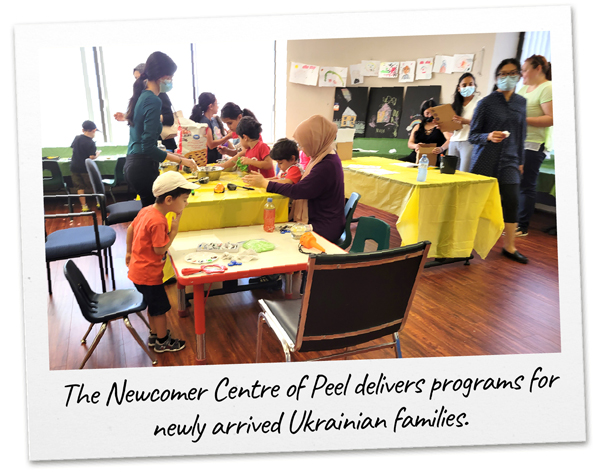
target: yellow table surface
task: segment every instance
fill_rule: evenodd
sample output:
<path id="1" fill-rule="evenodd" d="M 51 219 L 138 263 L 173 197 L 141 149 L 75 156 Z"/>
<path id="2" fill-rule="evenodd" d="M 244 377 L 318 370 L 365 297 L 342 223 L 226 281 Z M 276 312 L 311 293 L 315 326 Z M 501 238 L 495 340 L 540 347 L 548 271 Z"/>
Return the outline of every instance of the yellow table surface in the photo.
<path id="1" fill-rule="evenodd" d="M 267 192 L 260 187 L 253 190 L 247 190 L 238 187 L 234 192 L 227 189 L 227 183 L 231 182 L 239 186 L 247 186 L 236 173 L 222 172 L 220 179 L 200 186 L 188 199 L 188 207 L 184 210 L 180 221 L 179 230 L 181 232 L 230 227 L 247 226 L 263 224 L 263 213 L 267 198 L 271 197 L 276 208 L 276 222 L 288 222 L 288 215 L 289 199 L 281 195 Z M 221 182 L 225 187 L 225 193 L 214 193 L 214 187 Z M 191 175 L 183 175 L 191 179 Z"/>
<path id="2" fill-rule="evenodd" d="M 361 193 L 360 203 L 400 216 L 396 225 L 404 246 L 425 240 L 432 242 L 428 257 L 443 258 L 468 257 L 473 249 L 485 259 L 504 229 L 498 181 L 494 178 L 457 171 L 454 175 L 441 174 L 439 169 L 429 168 L 426 182 L 416 182 L 417 168 L 406 168 L 397 164 L 405 162 L 377 157 L 366 157 L 343 161 L 346 198 L 353 192 Z M 397 173 L 378 176 L 365 169 L 353 168 L 348 165 L 374 165 Z"/>

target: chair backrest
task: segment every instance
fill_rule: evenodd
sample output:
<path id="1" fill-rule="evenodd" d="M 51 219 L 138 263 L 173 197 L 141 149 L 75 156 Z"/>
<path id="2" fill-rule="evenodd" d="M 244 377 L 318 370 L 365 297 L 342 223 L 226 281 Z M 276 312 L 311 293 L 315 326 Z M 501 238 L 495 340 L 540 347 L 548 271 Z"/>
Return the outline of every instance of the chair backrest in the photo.
<path id="1" fill-rule="evenodd" d="M 371 217 L 359 217 L 357 226 L 350 250 L 351 253 L 364 252 L 365 246 L 365 242 L 368 240 L 374 240 L 378 245 L 377 250 L 389 249 L 390 235 L 390 226 L 385 222 L 377 218 Z"/>
<path id="2" fill-rule="evenodd" d="M 106 208 L 105 195 L 104 183 L 102 181 L 102 176 L 97 165 L 94 160 L 87 158 L 85 162 L 86 167 L 94 193 L 94 194 L 101 195 L 100 199 L 99 199 L 103 224 L 106 220 L 107 214 Z"/>
<path id="3" fill-rule="evenodd" d="M 124 172 L 124 167 L 126 159 L 126 157 L 118 157 L 117 162 L 115 168 L 115 181 L 114 186 L 116 186 L 127 183 L 126 182 Z"/>
<path id="4" fill-rule="evenodd" d="M 353 346 L 397 332 L 404 327 L 431 242 L 425 241 L 409 246 L 360 254 L 311 255 L 308 265 L 306 291 L 304 295 L 295 345 L 297 351 L 318 351 L 339 349 Z"/>
<path id="5" fill-rule="evenodd" d="M 352 240 L 352 236 L 350 230 L 353 217 L 355 211 L 359 200 L 361 196 L 358 192 L 353 192 L 348 199 L 345 205 L 344 212 L 346 219 L 346 223 L 344 231 L 338 240 L 336 244 L 341 248 L 346 249 L 350 244 Z"/>
<path id="6" fill-rule="evenodd" d="M 53 160 L 43 159 L 42 162 L 43 170 L 50 172 L 50 177 L 44 177 L 43 181 L 44 191 L 64 191 L 65 187 L 64 180 L 58 162 Z"/>
<path id="7" fill-rule="evenodd" d="M 68 260 L 64 267 L 64 274 L 75 296 L 83 316 L 90 322 L 95 322 L 93 318 L 97 312 L 98 306 L 97 294 L 92 291 L 87 281 L 77 266 L 72 260 Z"/>

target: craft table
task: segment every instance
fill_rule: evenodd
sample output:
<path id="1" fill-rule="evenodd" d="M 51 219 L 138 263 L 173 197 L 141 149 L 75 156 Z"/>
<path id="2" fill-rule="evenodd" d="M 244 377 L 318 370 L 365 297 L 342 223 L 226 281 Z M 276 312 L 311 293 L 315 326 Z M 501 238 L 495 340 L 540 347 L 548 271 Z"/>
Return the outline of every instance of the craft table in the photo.
<path id="1" fill-rule="evenodd" d="M 252 190 L 247 190 L 239 187 L 247 186 L 235 172 L 222 172 L 220 179 L 206 184 L 201 184 L 199 189 L 194 190 L 194 194 L 189 196 L 188 204 L 181 217 L 179 227 L 179 232 L 191 231 L 239 226 L 246 226 L 263 224 L 263 211 L 268 197 L 272 198 L 276 209 L 275 221 L 279 223 L 288 221 L 289 199 L 281 195 L 267 192 L 259 187 Z M 225 187 L 225 193 L 215 193 L 214 189 L 217 183 L 222 183 Z M 226 188 L 229 182 L 238 185 L 237 189 L 233 191 Z M 184 174 L 188 179 L 193 180 L 190 174 Z"/>
<path id="2" fill-rule="evenodd" d="M 194 231 L 178 233 L 169 250 L 170 259 L 179 285 L 184 286 L 193 286 L 195 331 L 196 337 L 196 356 L 198 361 L 206 362 L 205 345 L 205 305 L 204 284 L 275 274 L 288 274 L 307 269 L 308 255 L 301 253 L 298 249 L 299 241 L 292 238 L 290 233 L 282 234 L 278 232 L 268 233 L 264 231 L 262 225 Z M 196 250 L 197 246 L 203 242 L 236 242 L 245 241 L 252 239 L 265 239 L 275 245 L 275 250 L 259 253 L 259 259 L 236 266 L 228 267 L 224 273 L 209 274 L 201 273 L 185 276 L 181 273 L 183 268 L 196 268 L 200 271 L 200 265 L 185 262 L 185 256 Z M 315 233 L 318 243 L 329 253 L 342 253 L 346 252 Z M 219 259 L 214 263 L 228 265 L 225 261 Z"/>
<path id="3" fill-rule="evenodd" d="M 454 175 L 441 174 L 439 169 L 429 168 L 426 182 L 416 182 L 417 168 L 407 168 L 400 165 L 406 162 L 376 157 L 366 157 L 342 161 L 345 181 L 345 193 L 348 198 L 353 191 L 361 194 L 360 203 L 395 214 L 399 217 L 396 225 L 404 246 L 426 240 L 432 243 L 428 256 L 435 258 L 469 258 L 473 249 L 484 259 L 498 240 L 504 228 L 498 181 L 494 178 L 457 171 Z M 378 175 L 386 170 L 394 173 Z M 380 168 L 359 168 L 362 166 L 372 166 Z"/>

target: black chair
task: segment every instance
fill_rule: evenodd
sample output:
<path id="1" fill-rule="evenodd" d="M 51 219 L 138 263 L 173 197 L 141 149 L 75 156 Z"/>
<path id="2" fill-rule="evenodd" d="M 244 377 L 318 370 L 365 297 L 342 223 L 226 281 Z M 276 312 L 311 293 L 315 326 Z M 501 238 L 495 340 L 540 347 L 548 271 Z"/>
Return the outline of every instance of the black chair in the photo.
<path id="1" fill-rule="evenodd" d="M 133 221 L 143 206 L 140 200 L 130 200 L 121 202 L 117 202 L 107 206 L 106 203 L 106 196 L 104 192 L 104 184 L 100 172 L 96 163 L 91 159 L 86 159 L 86 166 L 94 192 L 99 198 L 102 220 L 103 224 L 108 226 Z"/>
<path id="2" fill-rule="evenodd" d="M 43 186 L 44 194 L 49 193 L 64 192 L 68 197 L 69 195 L 68 202 L 69 212 L 72 213 L 73 211 L 70 192 L 62 174 L 59 164 L 55 160 L 43 159 L 42 164 L 44 173 L 43 180 Z M 45 173 L 48 172 L 49 176 Z"/>
<path id="3" fill-rule="evenodd" d="M 367 253 L 329 255 L 325 254 L 311 255 L 309 259 L 307 288 L 302 300 L 258 300 L 263 312 L 259 312 L 256 357 L 256 362 L 260 362 L 263 323 L 267 323 L 280 341 L 287 361 L 291 361 L 291 353 L 346 349 L 341 353 L 314 359 L 325 360 L 395 346 L 397 358 L 402 357 L 398 332 L 402 330 L 406 322 L 430 245 L 427 240 L 410 246 Z M 388 335 L 393 335 L 393 342 L 349 350 L 347 349 Z"/>
<path id="4" fill-rule="evenodd" d="M 109 191 L 114 202 L 116 202 L 112 189 L 118 186 L 127 184 L 124 173 L 124 168 L 126 157 L 118 157 L 115 168 L 114 175 L 112 178 L 106 178 L 102 179 L 102 182 L 109 187 Z"/>
<path id="5" fill-rule="evenodd" d="M 45 244 L 48 287 L 49 293 L 52 294 L 50 262 L 55 261 L 93 255 L 98 257 L 103 292 L 106 292 L 105 271 L 108 275 L 108 263 L 110 263 L 113 289 L 116 288 L 111 247 L 116 240 L 116 233 L 114 229 L 108 226 L 99 225 L 95 211 L 88 212 L 48 215 L 44 215 L 44 219 L 63 218 L 69 218 L 85 216 L 91 216 L 93 220 L 93 226 L 80 226 L 57 230 L 47 235 Z M 107 251 L 106 266 L 103 264 L 102 251 Z M 46 198 L 64 198 L 63 194 L 53 196 L 46 196 Z M 98 197 L 94 194 L 83 194 L 77 196 L 90 197 Z"/>
<path id="6" fill-rule="evenodd" d="M 109 322 L 118 319 L 123 319 L 125 325 L 137 342 L 151 359 L 154 366 L 157 362 L 150 352 L 149 348 L 143 343 L 140 337 L 129 321 L 128 315 L 135 312 L 144 322 L 149 329 L 151 328 L 141 312 L 147 307 L 143 297 L 136 289 L 122 289 L 100 294 L 93 292 L 84 276 L 72 260 L 68 260 L 64 267 L 64 274 L 75 296 L 83 316 L 91 324 L 80 343 L 84 344 L 93 326 L 98 323 L 102 324 L 91 346 L 85 356 L 79 368 L 82 369 L 102 338 Z"/>
<path id="7" fill-rule="evenodd" d="M 358 192 L 353 192 L 350 196 L 345 205 L 344 212 L 346 218 L 346 222 L 345 229 L 341 236 L 335 244 L 340 248 L 345 249 L 349 247 L 352 241 L 351 226 L 352 222 L 356 222 L 357 220 L 352 218 L 356 209 L 358 202 L 361 196 Z"/>
<path id="8" fill-rule="evenodd" d="M 390 235 L 390 226 L 385 222 L 377 218 L 371 217 L 358 217 L 358 222 L 351 248 L 348 252 L 353 253 L 364 252 L 365 246 L 365 242 L 368 240 L 374 240 L 378 245 L 377 250 L 389 249 Z"/>

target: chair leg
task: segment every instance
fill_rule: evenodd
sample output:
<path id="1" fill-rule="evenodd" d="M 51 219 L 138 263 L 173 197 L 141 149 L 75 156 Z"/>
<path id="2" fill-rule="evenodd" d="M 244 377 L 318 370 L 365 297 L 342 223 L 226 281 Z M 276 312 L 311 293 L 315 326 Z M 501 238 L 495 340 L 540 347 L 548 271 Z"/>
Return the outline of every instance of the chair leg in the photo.
<path id="1" fill-rule="evenodd" d="M 116 204 L 116 200 L 112 191 L 112 187 L 110 187 L 109 192 L 112 198 L 114 204 L 115 202 Z"/>
<path id="2" fill-rule="evenodd" d="M 110 262 L 110 267 L 112 282 L 113 290 L 116 290 L 115 274 L 114 269 L 113 263 L 112 250 L 110 246 L 108 249 L 108 254 L 109 258 L 107 262 L 107 266 L 108 266 L 108 262 Z"/>
<path id="3" fill-rule="evenodd" d="M 106 294 L 106 285 L 104 273 L 104 269 L 102 256 L 102 252 L 100 249 L 97 254 L 99 262 L 100 273 L 102 288 L 102 292 Z"/>
<path id="4" fill-rule="evenodd" d="M 148 322 L 141 312 L 136 312 L 136 313 L 139 317 L 145 324 L 150 331 L 151 329 L 151 328 Z"/>
<path id="5" fill-rule="evenodd" d="M 151 354 L 149 349 L 142 341 L 140 337 L 129 321 L 128 317 L 124 317 L 123 321 L 130 332 L 134 338 L 143 350 L 144 350 L 151 360 L 153 365 L 157 365 L 157 360 L 153 358 L 152 354 Z"/>
<path id="6" fill-rule="evenodd" d="M 46 262 L 47 272 L 48 290 L 49 294 L 52 295 L 51 276 L 50 264 L 48 261 Z"/>
<path id="7" fill-rule="evenodd" d="M 78 369 L 82 369 L 89 358 L 97 346 L 100 340 L 105 332 L 107 327 L 107 323 L 103 323 L 91 346 L 85 356 L 83 361 Z"/>
<path id="8" fill-rule="evenodd" d="M 307 277 L 307 272 L 303 270 L 304 271 L 300 271 L 301 273 L 301 278 L 300 295 L 304 295 L 306 285 Z"/>
<path id="9" fill-rule="evenodd" d="M 399 337 L 398 332 L 394 332 L 393 336 L 395 345 L 396 357 L 398 358 L 402 358 L 401 346 Z"/>
<path id="10" fill-rule="evenodd" d="M 91 323 L 87 331 L 81 340 L 81 341 L 82 344 L 86 343 L 87 338 L 92 329 L 95 324 L 93 323 Z"/>
<path id="11" fill-rule="evenodd" d="M 260 358 L 262 342 L 262 337 L 263 327 L 266 322 L 266 320 L 263 313 L 261 312 L 258 319 L 257 337 L 256 358 L 255 362 L 258 363 L 260 362 Z"/>

